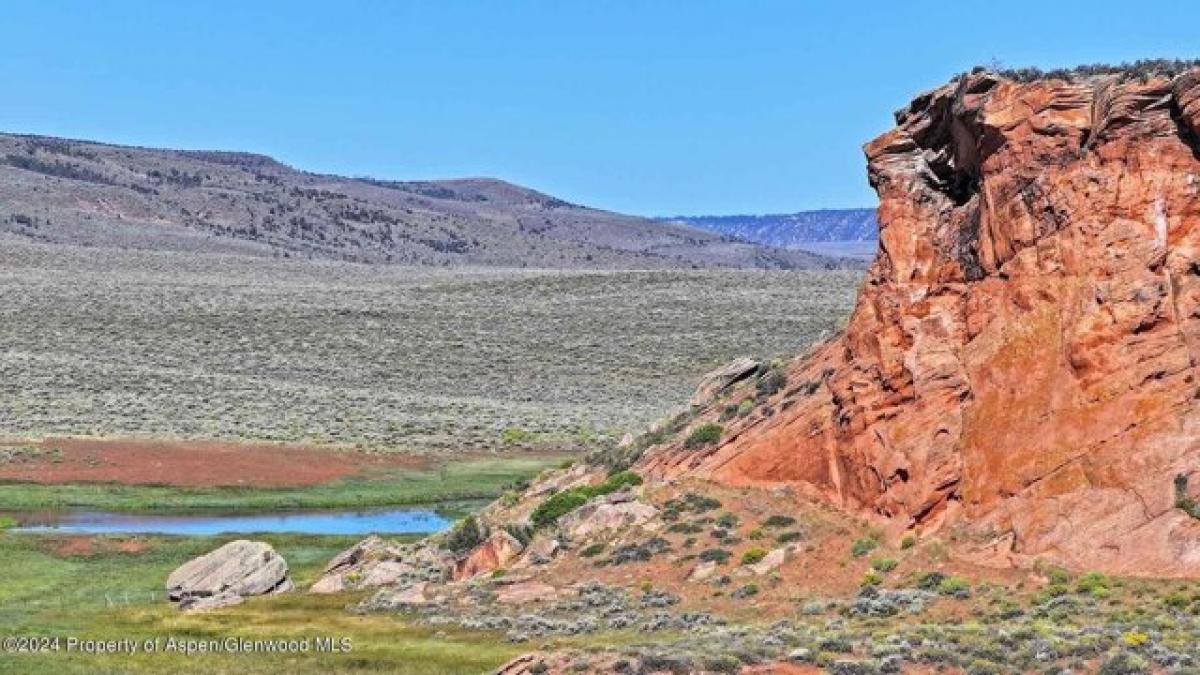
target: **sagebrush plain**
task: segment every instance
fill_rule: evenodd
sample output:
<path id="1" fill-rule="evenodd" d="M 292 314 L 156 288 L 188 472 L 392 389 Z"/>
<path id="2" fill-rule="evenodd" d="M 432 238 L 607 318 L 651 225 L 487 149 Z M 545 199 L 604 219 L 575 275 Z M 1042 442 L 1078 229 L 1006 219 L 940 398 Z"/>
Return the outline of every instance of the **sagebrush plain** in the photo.
<path id="1" fill-rule="evenodd" d="M 432 269 L 325 262 L 288 262 L 246 257 L 46 246 L 0 237 L 0 436 L 76 435 L 286 441 L 398 451 L 448 453 L 536 446 L 565 450 L 643 427 L 685 401 L 700 374 L 736 356 L 788 356 L 831 334 L 849 311 L 861 274 L 855 271 L 796 272 L 719 270 L 627 271 L 547 271 L 470 268 Z"/>

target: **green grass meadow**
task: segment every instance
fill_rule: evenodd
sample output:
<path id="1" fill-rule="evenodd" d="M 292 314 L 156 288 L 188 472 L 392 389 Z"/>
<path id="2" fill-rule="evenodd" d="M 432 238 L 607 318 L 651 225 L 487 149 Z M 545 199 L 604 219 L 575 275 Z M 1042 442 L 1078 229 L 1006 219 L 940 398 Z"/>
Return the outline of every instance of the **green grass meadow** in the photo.
<path id="1" fill-rule="evenodd" d="M 62 651 L 36 654 L 0 654 L 0 673 L 126 673 L 155 672 L 196 673 L 332 673 L 370 671 L 405 674 L 478 673 L 493 669 L 522 650 L 491 635 L 417 626 L 397 616 L 358 616 L 343 610 L 357 595 L 315 596 L 303 592 L 333 555 L 355 542 L 357 537 L 277 535 L 255 536 L 272 544 L 288 561 L 299 590 L 282 596 L 251 599 L 241 606 L 201 615 L 183 615 L 165 600 L 162 584 L 172 568 L 235 537 L 101 537 L 95 552 L 72 556 L 58 551 L 60 536 L 9 532 L 0 537 L 0 633 L 4 636 L 50 636 L 108 640 L 164 638 L 221 640 L 230 637 L 255 639 L 350 638 L 352 649 L 346 654 L 190 654 L 160 652 L 101 656 Z M 134 540 L 145 550 L 123 553 L 117 545 Z"/>

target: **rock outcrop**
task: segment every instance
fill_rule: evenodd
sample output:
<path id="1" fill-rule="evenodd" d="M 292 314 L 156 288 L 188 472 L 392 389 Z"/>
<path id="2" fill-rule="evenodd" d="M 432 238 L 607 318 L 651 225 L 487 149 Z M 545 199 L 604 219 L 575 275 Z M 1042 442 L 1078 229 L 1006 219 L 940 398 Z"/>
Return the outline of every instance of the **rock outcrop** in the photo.
<path id="1" fill-rule="evenodd" d="M 620 492 L 587 503 L 563 517 L 560 522 L 560 528 L 574 538 L 582 539 L 607 530 L 614 530 L 645 524 L 658 514 L 658 510 L 653 506 L 637 500 L 628 492 Z"/>
<path id="2" fill-rule="evenodd" d="M 428 582 L 440 582 L 448 579 L 455 560 L 450 554 L 436 547 L 421 544 L 397 544 L 372 535 L 334 557 L 327 565 L 320 579 L 311 586 L 309 592 L 318 594 L 335 593 L 347 590 L 384 587 L 405 587 Z"/>
<path id="3" fill-rule="evenodd" d="M 704 405 L 732 385 L 754 374 L 761 364 L 757 361 L 747 357 L 741 357 L 711 371 L 703 376 L 690 400 L 690 405 L 697 407 Z"/>
<path id="4" fill-rule="evenodd" d="M 525 547 L 522 543 L 506 531 L 498 530 L 493 533 L 464 557 L 457 561 L 454 568 L 453 579 L 458 580 L 465 579 L 506 567 L 520 556 Z"/>
<path id="5" fill-rule="evenodd" d="M 166 582 L 168 597 L 182 609 L 190 611 L 202 611 L 241 603 L 245 597 L 286 592 L 293 589 L 286 562 L 268 543 L 243 540 L 236 540 L 184 564 L 171 573 Z"/>
<path id="6" fill-rule="evenodd" d="M 868 514 L 898 531 L 966 524 L 999 563 L 1019 563 L 1040 555 L 1070 566 L 1131 574 L 1200 577 L 1200 521 L 1175 505 L 1200 486 L 1200 447 L 1200 389 L 1195 362 L 1200 355 L 1200 71 L 1172 78 L 1105 76 L 1020 82 L 982 71 L 920 96 L 897 115 L 897 127 L 865 146 L 871 183 L 879 194 L 880 249 L 841 336 L 787 365 L 787 383 L 755 414 L 729 427 L 714 448 L 661 447 L 643 457 L 639 469 L 659 478 L 696 476 L 737 485 L 795 485 L 843 507 Z"/>

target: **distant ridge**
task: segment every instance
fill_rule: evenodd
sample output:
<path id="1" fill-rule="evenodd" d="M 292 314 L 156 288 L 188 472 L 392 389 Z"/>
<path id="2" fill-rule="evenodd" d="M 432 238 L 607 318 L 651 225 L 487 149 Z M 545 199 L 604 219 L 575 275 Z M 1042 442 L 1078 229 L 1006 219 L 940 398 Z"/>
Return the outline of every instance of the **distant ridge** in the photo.
<path id="1" fill-rule="evenodd" d="M 677 216 L 659 219 L 664 222 L 686 224 L 748 241 L 784 248 L 804 248 L 805 244 L 828 242 L 864 242 L 877 240 L 878 228 L 874 209 L 859 208 L 855 209 L 834 209 L 807 211 L 788 214 L 709 216 Z"/>
<path id="2" fill-rule="evenodd" d="M 294 169 L 264 155 L 240 152 L 151 149 L 49 137 L 0 134 L 0 232 L 46 243 L 156 250 L 224 252 L 278 257 L 328 259 L 427 266 L 487 266 L 592 269 L 709 267 L 804 269 L 858 266 L 858 262 L 763 245 L 679 223 L 668 223 L 584 207 L 530 189 L 489 178 L 429 181 L 388 181 L 315 174 Z"/>

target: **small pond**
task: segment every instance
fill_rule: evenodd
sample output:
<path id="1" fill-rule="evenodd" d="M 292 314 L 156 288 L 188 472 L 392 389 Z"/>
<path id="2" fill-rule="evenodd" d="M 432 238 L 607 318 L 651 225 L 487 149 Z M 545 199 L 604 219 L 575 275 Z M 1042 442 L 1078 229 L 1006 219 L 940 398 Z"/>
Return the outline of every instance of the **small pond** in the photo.
<path id="1" fill-rule="evenodd" d="M 88 511 L 59 511 L 8 513 L 17 523 L 14 532 L 47 532 L 71 534 L 157 534 L 191 536 L 246 533 L 292 533 L 336 535 L 397 534 L 424 534 L 442 531 L 452 523 L 448 517 L 431 510 L 405 508 L 399 509 L 352 511 L 301 511 L 274 513 L 224 514 L 199 513 L 177 514 L 146 514 Z"/>

